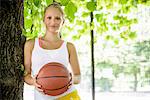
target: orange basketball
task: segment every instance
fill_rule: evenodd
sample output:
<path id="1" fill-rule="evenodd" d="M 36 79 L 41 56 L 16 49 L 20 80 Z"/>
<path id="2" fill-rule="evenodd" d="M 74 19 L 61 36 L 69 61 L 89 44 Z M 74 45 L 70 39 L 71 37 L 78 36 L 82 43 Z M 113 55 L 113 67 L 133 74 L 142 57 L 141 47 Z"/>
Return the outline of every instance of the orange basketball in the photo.
<path id="1" fill-rule="evenodd" d="M 41 85 L 41 89 L 43 89 L 45 94 L 53 96 L 59 95 L 63 93 L 68 90 L 68 89 L 72 83 L 72 77 L 68 70 L 65 66 L 61 64 L 56 62 L 51 62 L 53 63 L 49 63 L 43 66 L 40 70 L 36 78 L 37 82 L 37 83 Z"/>

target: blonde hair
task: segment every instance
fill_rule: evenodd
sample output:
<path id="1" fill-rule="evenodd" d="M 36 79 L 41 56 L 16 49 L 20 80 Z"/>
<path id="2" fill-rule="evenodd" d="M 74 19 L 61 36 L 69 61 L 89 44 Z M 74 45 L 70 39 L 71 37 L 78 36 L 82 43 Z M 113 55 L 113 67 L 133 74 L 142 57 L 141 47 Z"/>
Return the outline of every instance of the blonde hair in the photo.
<path id="1" fill-rule="evenodd" d="M 64 13 L 62 9 L 60 4 L 56 2 L 53 3 L 47 6 L 44 10 L 44 17 L 46 12 L 46 11 L 49 7 L 53 7 L 58 9 L 61 13 L 63 17 L 64 20 Z"/>

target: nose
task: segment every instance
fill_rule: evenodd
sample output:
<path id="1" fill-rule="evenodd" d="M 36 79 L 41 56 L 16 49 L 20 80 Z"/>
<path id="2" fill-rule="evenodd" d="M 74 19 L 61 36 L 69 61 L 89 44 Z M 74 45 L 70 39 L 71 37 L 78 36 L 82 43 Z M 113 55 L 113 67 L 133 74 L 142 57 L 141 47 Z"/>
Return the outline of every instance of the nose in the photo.
<path id="1" fill-rule="evenodd" d="M 51 25 L 53 25 L 57 22 L 56 21 L 53 17 L 50 22 Z"/>

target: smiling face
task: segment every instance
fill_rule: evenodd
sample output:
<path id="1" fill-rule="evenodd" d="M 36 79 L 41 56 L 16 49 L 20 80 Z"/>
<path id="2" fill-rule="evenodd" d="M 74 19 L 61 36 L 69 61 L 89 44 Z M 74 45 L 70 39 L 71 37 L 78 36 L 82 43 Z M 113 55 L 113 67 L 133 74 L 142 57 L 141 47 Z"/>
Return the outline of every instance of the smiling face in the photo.
<path id="1" fill-rule="evenodd" d="M 62 26 L 64 21 L 63 16 L 63 14 L 58 8 L 51 6 L 47 8 L 45 12 L 44 19 L 44 23 L 46 27 L 46 30 L 51 33 L 58 33 L 60 30 Z"/>

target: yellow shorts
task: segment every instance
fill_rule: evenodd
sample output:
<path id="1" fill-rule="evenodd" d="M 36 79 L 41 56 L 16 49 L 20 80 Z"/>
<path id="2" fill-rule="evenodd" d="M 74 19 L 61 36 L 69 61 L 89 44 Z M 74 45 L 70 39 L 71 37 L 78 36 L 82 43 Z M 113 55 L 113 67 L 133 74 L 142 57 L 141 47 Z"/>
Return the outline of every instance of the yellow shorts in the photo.
<path id="1" fill-rule="evenodd" d="M 77 90 L 74 91 L 68 94 L 57 99 L 55 100 L 81 100 L 79 95 L 78 94 Z"/>

